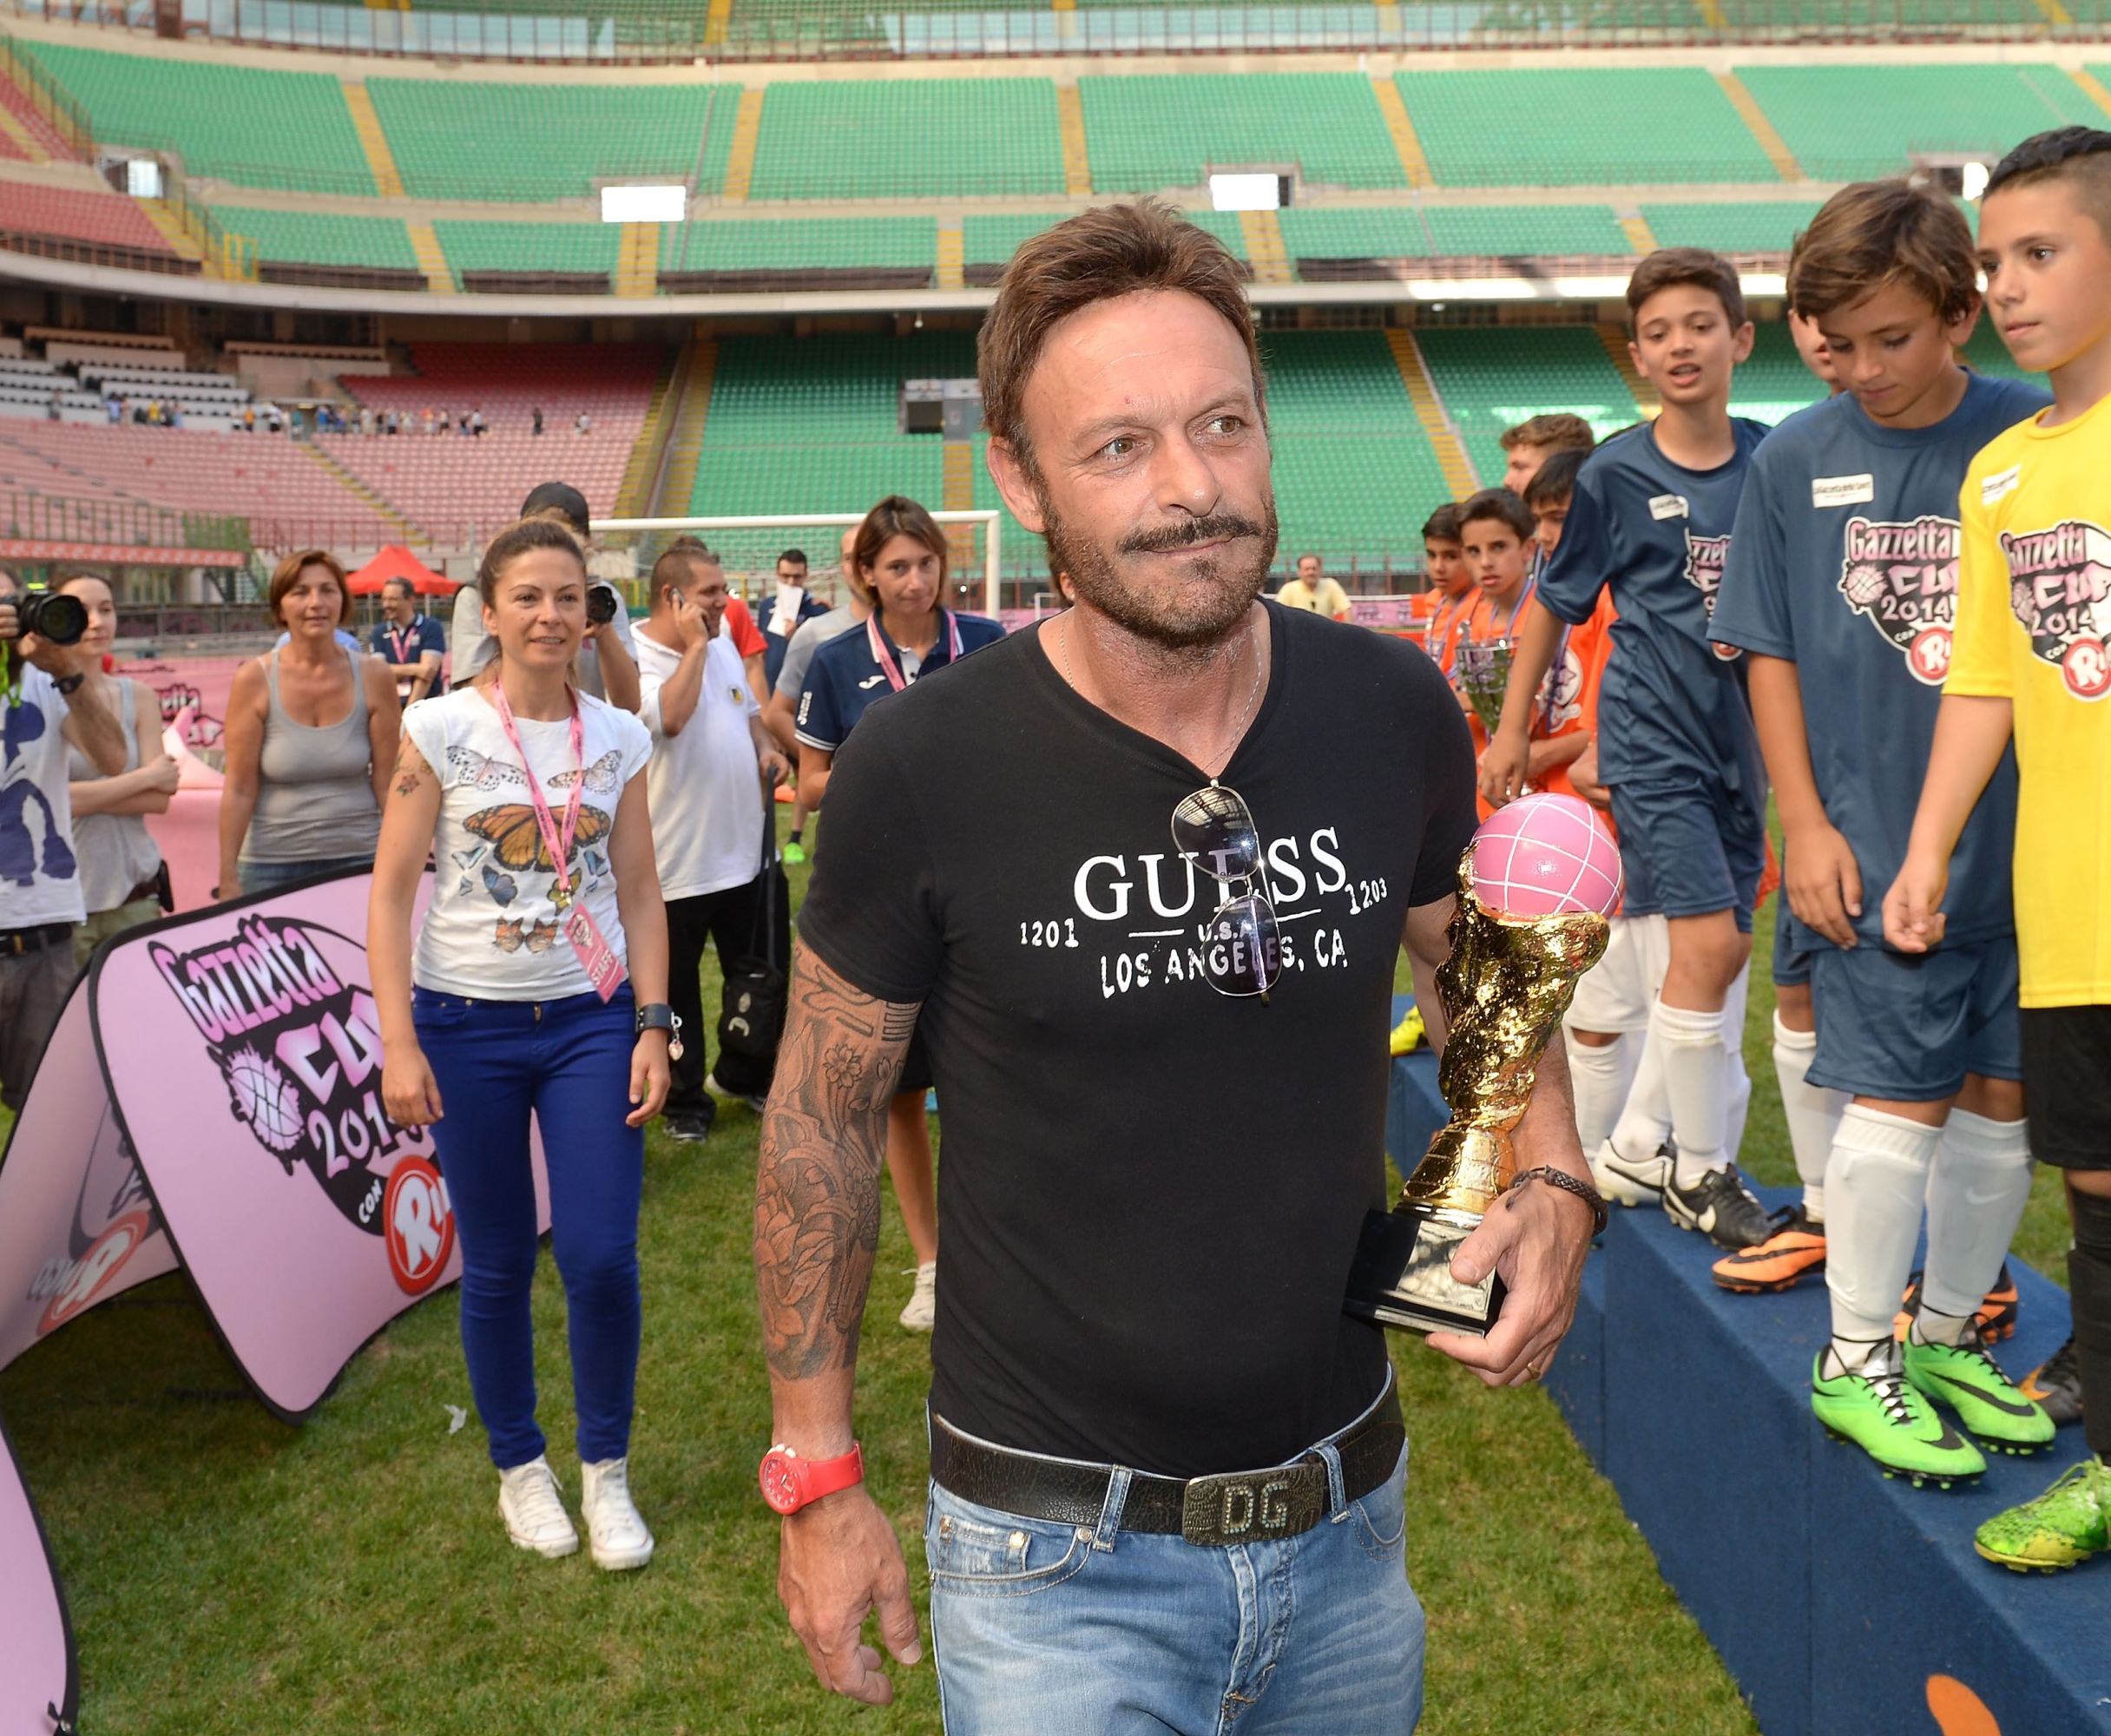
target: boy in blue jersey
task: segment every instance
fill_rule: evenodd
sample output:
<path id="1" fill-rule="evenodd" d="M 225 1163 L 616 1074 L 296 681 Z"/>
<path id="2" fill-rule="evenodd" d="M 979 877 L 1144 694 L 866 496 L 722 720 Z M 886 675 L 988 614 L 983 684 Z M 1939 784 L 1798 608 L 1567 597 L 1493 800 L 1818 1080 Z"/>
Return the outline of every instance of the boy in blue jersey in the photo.
<path id="1" fill-rule="evenodd" d="M 1970 1435 L 2002 1451 L 2029 1452 L 2051 1443 L 2053 1422 L 2012 1384 L 1986 1351 L 1975 1316 L 1996 1279 L 2029 1194 L 2010 870 L 2015 836 L 2016 767 L 2008 755 L 1966 824 L 1956 852 L 1944 945 L 1917 957 L 1886 948 L 1876 888 L 1889 886 L 1904 858 L 1949 661 L 1959 548 L 1957 493 L 1975 452 L 2050 401 L 2038 387 L 1970 374 L 1955 359 L 1980 312 L 1972 233 L 1950 201 L 1898 180 L 1851 186 L 1827 201 L 1799 242 L 1793 285 L 1798 311 L 1817 320 L 1845 392 L 1791 417 L 1765 442 L 1750 468 L 1710 637 L 1747 654 L 1752 705 L 1785 832 L 1785 884 L 1794 945 L 1808 952 L 1818 1036 L 1808 1082 L 1851 1095 L 1832 1143 L 1818 1210 L 1833 1335 L 1813 1368 L 1812 1409 L 1831 1430 L 1863 1446 L 1886 1470 L 1945 1485 L 1985 1469 L 1981 1452 L 1933 1410 L 1930 1399 L 1952 1407 Z M 1912 1260 L 1924 1202 L 1930 1226 L 1925 1272 L 1902 1348 L 1892 1318 Z M 1809 1202 L 1787 1215 L 1783 1233 L 1806 1237 L 1814 1226 Z"/>
<path id="2" fill-rule="evenodd" d="M 1749 356 L 1753 339 L 1735 270 L 1719 255 L 1695 248 L 1665 248 L 1645 258 L 1628 285 L 1634 363 L 1663 400 L 1660 417 L 1609 437 L 1581 466 L 1560 544 L 1519 627 L 1501 725 L 1483 760 L 1482 793 L 1498 806 L 1523 792 L 1533 701 L 1564 628 L 1586 623 L 1608 586 L 1618 614 L 1599 702 L 1598 776 L 1609 789 L 1627 875 L 1625 914 L 1667 917 L 1668 963 L 1652 1005 L 1635 1081 L 1613 1134 L 1593 1157 L 1601 1190 L 1631 1205 L 1658 1198 L 1673 1220 L 1735 1251 L 1766 1240 L 1770 1226 L 1729 1149 L 1739 1029 L 1726 1029 L 1726 1010 L 1749 959 L 1753 906 L 1766 858 L 1765 775 L 1733 649 L 1713 648 L 1706 636 L 1746 467 L 1766 428 L 1727 413 L 1733 366 Z"/>

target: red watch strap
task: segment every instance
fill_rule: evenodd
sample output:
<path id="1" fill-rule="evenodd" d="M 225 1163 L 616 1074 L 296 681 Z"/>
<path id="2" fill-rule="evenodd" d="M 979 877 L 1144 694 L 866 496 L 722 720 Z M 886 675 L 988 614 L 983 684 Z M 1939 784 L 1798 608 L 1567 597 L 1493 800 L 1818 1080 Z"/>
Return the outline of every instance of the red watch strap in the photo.
<path id="1" fill-rule="evenodd" d="M 862 1447 L 854 1443 L 849 1452 L 827 1460 L 810 1461 L 800 1458 L 792 1449 L 774 1445 L 760 1463 L 760 1479 L 765 1497 L 774 1510 L 787 1516 L 823 1497 L 863 1480 Z"/>
<path id="2" fill-rule="evenodd" d="M 861 1446 L 854 1442 L 849 1452 L 829 1460 L 805 1463 L 802 1481 L 805 1501 L 809 1503 L 862 1481 L 864 1473 Z"/>

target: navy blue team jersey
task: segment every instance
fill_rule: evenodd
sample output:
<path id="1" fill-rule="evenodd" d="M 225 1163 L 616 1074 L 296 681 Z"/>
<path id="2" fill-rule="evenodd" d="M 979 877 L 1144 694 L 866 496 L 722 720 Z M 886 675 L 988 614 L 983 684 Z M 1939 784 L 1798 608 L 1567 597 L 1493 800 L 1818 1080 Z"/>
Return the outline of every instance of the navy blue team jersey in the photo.
<path id="1" fill-rule="evenodd" d="M 820 647 L 811 660 L 795 721 L 796 739 L 808 746 L 832 753 L 838 748 L 869 705 L 893 690 L 885 671 L 872 654 L 866 625 L 862 622 Z M 981 615 L 943 612 L 938 638 L 922 661 L 916 679 L 926 676 L 951 661 L 948 617 L 959 634 L 962 657 L 1005 636 L 1001 623 Z M 899 653 L 882 628 L 881 636 L 890 654 Z"/>
<path id="2" fill-rule="evenodd" d="M 1574 626 L 1586 622 L 1608 583 L 1618 617 L 1611 628 L 1614 649 L 1602 678 L 1598 713 L 1600 777 L 1610 786 L 1693 779 L 1738 792 L 1756 812 L 1765 806 L 1766 779 L 1734 649 L 1711 646 L 1707 635 L 1747 465 L 1769 429 L 1759 422 L 1733 418 L 1736 454 L 1713 471 L 1693 471 L 1666 458 L 1646 423 L 1611 437 L 1580 468 L 1562 539 L 1539 583 L 1537 597 L 1555 615 Z"/>
<path id="3" fill-rule="evenodd" d="M 1916 431 L 1882 428 L 1845 392 L 1790 417 L 1767 438 L 1751 464 L 1710 635 L 1716 642 L 1797 663 L 1815 780 L 1828 816 L 1852 848 L 1863 882 L 1864 914 L 1853 924 L 1863 943 L 1882 944 L 1881 899 L 1901 867 L 1926 767 L 1950 651 L 1959 548 L 1958 493 L 1972 457 L 2002 431 L 2048 405 L 2049 395 L 2034 385 L 1973 375 L 1960 405 L 1939 424 Z M 1958 944 L 2012 932 L 2011 871 L 2017 773 L 2011 749 L 1967 823 L 1950 867 L 1947 938 Z M 1799 948 L 1830 947 L 1830 943 L 1791 916 L 1790 935 Z"/>

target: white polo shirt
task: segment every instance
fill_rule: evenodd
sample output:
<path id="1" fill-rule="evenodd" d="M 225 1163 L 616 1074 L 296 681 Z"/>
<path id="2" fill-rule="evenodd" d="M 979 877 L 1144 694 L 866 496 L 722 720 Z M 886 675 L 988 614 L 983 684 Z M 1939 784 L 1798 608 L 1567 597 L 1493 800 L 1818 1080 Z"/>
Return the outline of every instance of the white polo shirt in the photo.
<path id="1" fill-rule="evenodd" d="M 648 780 L 654 848 L 663 896 L 669 900 L 707 894 L 747 884 L 760 872 L 764 825 L 763 792 L 749 720 L 760 711 L 732 641 L 718 635 L 708 641 L 697 707 L 687 722 L 671 738 L 666 732 L 661 708 L 661 690 L 680 667 L 681 654 L 641 630 L 634 638 L 642 693 L 641 719 L 654 738 Z"/>

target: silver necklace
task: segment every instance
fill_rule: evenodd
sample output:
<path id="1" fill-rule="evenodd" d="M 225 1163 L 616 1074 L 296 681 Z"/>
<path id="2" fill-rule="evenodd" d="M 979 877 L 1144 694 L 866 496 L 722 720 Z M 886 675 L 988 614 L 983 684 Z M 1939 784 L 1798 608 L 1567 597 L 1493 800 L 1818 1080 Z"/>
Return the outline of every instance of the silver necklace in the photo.
<path id="1" fill-rule="evenodd" d="M 1235 749 L 1253 714 L 1260 691 L 1261 664 L 1256 652 L 1253 680 L 1246 704 L 1237 722 L 1228 734 L 1224 760 L 1227 764 L 1231 750 Z M 1059 648 L 1062 674 L 1067 683 L 1082 697 L 1071 669 L 1069 650 L 1070 616 L 1066 616 L 1062 622 L 1062 633 Z M 1250 616 L 1241 644 L 1241 649 L 1252 642 L 1253 635 Z M 1217 773 L 1212 773 L 1211 782 L 1215 783 Z"/>

